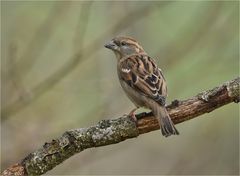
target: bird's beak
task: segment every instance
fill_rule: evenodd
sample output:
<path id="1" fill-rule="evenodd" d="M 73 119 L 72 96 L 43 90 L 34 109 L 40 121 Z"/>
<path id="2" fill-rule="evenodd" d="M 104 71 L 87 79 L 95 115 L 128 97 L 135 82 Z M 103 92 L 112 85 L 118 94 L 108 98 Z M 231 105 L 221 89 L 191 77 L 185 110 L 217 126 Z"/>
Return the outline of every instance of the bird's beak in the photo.
<path id="1" fill-rule="evenodd" d="M 105 44 L 104 46 L 109 49 L 114 50 L 118 50 L 118 46 L 114 43 L 115 42 L 111 40 L 111 41 Z"/>

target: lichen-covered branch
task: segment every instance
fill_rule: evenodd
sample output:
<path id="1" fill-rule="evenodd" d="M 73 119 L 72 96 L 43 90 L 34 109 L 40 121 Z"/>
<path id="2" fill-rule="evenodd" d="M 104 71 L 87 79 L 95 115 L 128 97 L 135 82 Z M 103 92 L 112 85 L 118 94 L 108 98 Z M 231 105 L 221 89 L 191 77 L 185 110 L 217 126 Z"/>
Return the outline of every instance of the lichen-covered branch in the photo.
<path id="1" fill-rule="evenodd" d="M 131 138 L 137 137 L 138 135 L 159 129 L 159 126 L 157 121 L 151 113 L 142 113 L 137 115 L 138 122 L 136 123 L 126 116 L 115 119 L 103 120 L 96 125 L 91 127 L 66 131 L 63 135 L 58 138 L 46 143 L 39 149 L 34 152 L 30 153 L 27 157 L 17 164 L 14 165 L 3 171 L 2 175 L 39 175 L 45 173 L 75 154 L 80 152 L 88 148 L 96 147 L 118 143 Z M 231 81 L 225 83 L 220 86 L 207 91 L 205 91 L 189 99 L 181 101 L 177 100 L 174 101 L 166 107 L 174 123 L 177 124 L 193 118 L 205 113 L 210 112 L 226 104 L 233 102 L 239 102 L 239 89 L 240 79 L 239 77 Z"/>

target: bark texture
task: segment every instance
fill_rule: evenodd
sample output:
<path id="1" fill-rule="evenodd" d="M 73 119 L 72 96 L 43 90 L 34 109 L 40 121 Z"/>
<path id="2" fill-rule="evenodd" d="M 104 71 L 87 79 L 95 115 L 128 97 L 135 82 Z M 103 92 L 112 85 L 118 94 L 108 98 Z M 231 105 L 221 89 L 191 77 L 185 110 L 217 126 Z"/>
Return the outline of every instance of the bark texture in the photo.
<path id="1" fill-rule="evenodd" d="M 128 139 L 136 137 L 141 134 L 159 129 L 158 123 L 150 111 L 150 113 L 142 113 L 137 115 L 138 121 L 137 123 L 133 122 L 129 117 L 121 117 L 116 119 L 102 120 L 97 125 L 86 128 L 83 128 L 66 131 L 63 135 L 58 138 L 46 143 L 39 149 L 31 153 L 20 162 L 8 168 L 2 172 L 2 175 L 40 175 L 45 173 L 75 154 L 80 152 L 88 148 L 96 147 L 118 143 Z M 181 101 L 175 99 L 170 105 L 166 106 L 170 116 L 175 124 L 177 124 L 191 119 L 205 113 L 208 113 L 226 104 L 233 102 L 239 102 L 239 89 L 240 79 L 239 77 L 210 90 L 205 91 L 189 99 Z"/>

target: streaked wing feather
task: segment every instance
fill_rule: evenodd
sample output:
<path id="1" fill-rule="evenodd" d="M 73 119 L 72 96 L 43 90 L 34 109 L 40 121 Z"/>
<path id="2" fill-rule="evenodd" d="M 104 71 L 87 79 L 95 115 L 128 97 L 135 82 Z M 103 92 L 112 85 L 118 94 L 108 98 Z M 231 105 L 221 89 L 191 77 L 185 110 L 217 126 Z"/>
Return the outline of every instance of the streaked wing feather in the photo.
<path id="1" fill-rule="evenodd" d="M 133 56 L 126 58 L 121 61 L 120 62 L 119 66 L 121 71 L 120 70 L 120 75 L 121 79 L 134 89 L 138 90 L 138 91 L 144 95 L 153 99 L 161 105 L 165 105 L 165 99 L 167 95 L 167 88 L 166 83 L 161 70 L 158 68 L 154 60 L 149 57 L 150 56 L 144 55 L 133 55 Z M 129 72 L 126 70 L 130 70 Z"/>

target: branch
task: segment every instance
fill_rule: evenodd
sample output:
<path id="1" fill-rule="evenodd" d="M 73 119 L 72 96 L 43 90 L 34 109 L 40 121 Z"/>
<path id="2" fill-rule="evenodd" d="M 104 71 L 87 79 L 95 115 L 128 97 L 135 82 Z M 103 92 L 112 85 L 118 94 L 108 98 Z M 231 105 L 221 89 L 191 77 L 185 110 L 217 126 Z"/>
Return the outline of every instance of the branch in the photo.
<path id="1" fill-rule="evenodd" d="M 88 148 L 90 148 L 114 144 L 121 142 L 127 139 L 134 138 L 142 134 L 159 129 L 158 123 L 150 111 L 150 113 L 142 113 L 137 115 L 138 120 L 137 124 L 127 117 L 122 117 L 115 119 L 102 120 L 95 126 L 66 131 L 63 135 L 58 138 L 46 143 L 39 149 L 31 153 L 19 163 L 16 164 L 3 171 L 2 175 L 39 175 L 45 173 L 75 154 L 80 152 Z M 181 101 L 176 100 L 166 107 L 172 120 L 176 124 L 189 120 L 193 118 L 212 111 L 231 102 L 240 102 L 239 91 L 240 78 L 238 77 L 210 90 L 205 91 L 189 99 Z"/>

